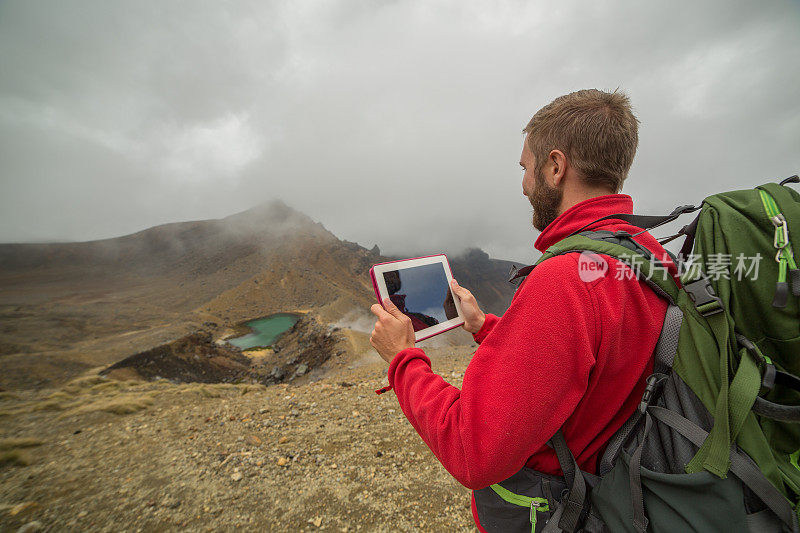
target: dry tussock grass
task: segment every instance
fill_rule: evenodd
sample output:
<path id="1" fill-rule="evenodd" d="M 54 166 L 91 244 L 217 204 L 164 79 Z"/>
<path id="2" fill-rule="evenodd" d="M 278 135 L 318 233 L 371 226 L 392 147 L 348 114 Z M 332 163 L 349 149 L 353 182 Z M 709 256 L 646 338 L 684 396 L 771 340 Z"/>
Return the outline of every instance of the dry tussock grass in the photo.
<path id="1" fill-rule="evenodd" d="M 103 391 L 112 390 L 117 390 L 121 388 L 126 387 L 125 382 L 117 381 L 107 381 L 105 382 L 96 384 L 91 386 L 89 390 L 90 393 L 95 394 Z"/>
<path id="2" fill-rule="evenodd" d="M 73 395 L 63 391 L 59 389 L 59 391 L 54 392 L 46 397 L 49 400 L 61 401 L 64 400 L 69 400 L 73 399 Z"/>
<path id="3" fill-rule="evenodd" d="M 16 400 L 21 399 L 19 395 L 15 393 L 7 391 L 0 391 L 0 400 Z"/>
<path id="4" fill-rule="evenodd" d="M 259 384 L 237 384 L 221 383 L 209 384 L 193 383 L 179 386 L 178 392 L 182 394 L 191 393 L 195 393 L 207 398 L 218 398 L 222 397 L 224 393 L 230 393 L 242 395 L 252 392 L 265 390 L 266 386 Z"/>
<path id="5" fill-rule="evenodd" d="M 75 414 L 103 411 L 118 414 L 130 414 L 144 409 L 153 403 L 152 394 L 132 391 L 129 389 L 142 383 L 134 380 L 122 381 L 108 380 L 100 376 L 89 376 L 75 379 L 60 389 L 28 404 L 27 412 L 36 411 L 60 411 L 60 419 Z"/>
<path id="6" fill-rule="evenodd" d="M 34 402 L 31 411 L 62 411 L 75 406 L 77 402 L 70 402 L 57 399 L 48 399 L 38 402 Z"/>
<path id="7" fill-rule="evenodd" d="M 72 394 L 76 394 L 95 385 L 107 382 L 107 378 L 96 375 L 91 375 L 77 378 L 67 383 L 62 389 L 65 392 Z"/>
<path id="8" fill-rule="evenodd" d="M 231 383 L 215 383 L 211 384 L 206 385 L 215 389 L 228 391 L 237 389 L 239 385 Z"/>
<path id="9" fill-rule="evenodd" d="M 153 404 L 153 399 L 151 394 L 130 393 L 124 394 L 114 395 L 94 400 L 77 407 L 73 412 L 77 414 L 81 413 L 100 412 L 106 412 L 121 415 L 134 413 L 145 409 L 149 406 Z"/>
<path id="10" fill-rule="evenodd" d="M 193 393 L 205 398 L 219 398 L 224 395 L 232 396 L 264 391 L 266 385 L 246 383 L 235 384 L 231 383 L 216 383 L 212 384 L 196 383 L 177 385 L 167 382 L 159 382 L 145 383 L 135 380 L 120 381 L 107 379 L 101 376 L 85 376 L 71 381 L 58 390 L 51 392 L 43 393 L 37 398 L 19 404 L 17 409 L 7 409 L 0 411 L 0 417 L 40 411 L 59 412 L 59 419 L 73 415 L 95 412 L 107 412 L 121 415 L 134 413 L 145 409 L 153 404 L 155 396 L 160 395 L 162 391 L 172 391 L 182 394 Z"/>
<path id="11" fill-rule="evenodd" d="M 260 392 L 265 390 L 267 388 L 263 385 L 259 384 L 239 384 L 238 387 L 242 396 L 250 392 Z"/>
<path id="12" fill-rule="evenodd" d="M 205 386 L 200 386 L 197 391 L 202 396 L 209 398 L 221 398 L 223 391 L 211 387 Z"/>
<path id="13" fill-rule="evenodd" d="M 35 438 L 5 438 L 0 440 L 0 451 L 5 451 L 17 448 L 22 448 L 35 447 L 44 444 L 43 440 Z"/>
<path id="14" fill-rule="evenodd" d="M 21 466 L 26 466 L 31 464 L 30 456 L 22 450 L 14 449 L 0 452 L 0 466 L 12 465 Z"/>
<path id="15" fill-rule="evenodd" d="M 179 391 L 182 394 L 192 393 L 196 393 L 203 397 L 210 398 L 218 398 L 222 395 L 221 391 L 214 389 L 211 386 L 194 384 L 186 386 L 180 388 Z"/>

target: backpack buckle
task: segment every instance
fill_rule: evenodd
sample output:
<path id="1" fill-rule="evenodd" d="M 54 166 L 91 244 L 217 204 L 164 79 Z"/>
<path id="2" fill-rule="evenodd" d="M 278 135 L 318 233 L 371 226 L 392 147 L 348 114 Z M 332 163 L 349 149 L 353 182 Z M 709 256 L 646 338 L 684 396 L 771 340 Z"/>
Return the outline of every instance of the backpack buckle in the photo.
<path id="1" fill-rule="evenodd" d="M 663 374 L 651 374 L 646 381 L 647 384 L 638 409 L 643 415 L 647 410 L 647 408 L 653 399 L 655 393 L 660 384 L 668 377 Z"/>
<path id="2" fill-rule="evenodd" d="M 522 267 L 517 267 L 516 265 L 512 265 L 511 269 L 509 271 L 509 277 L 508 282 L 515 285 L 519 285 L 522 281 L 516 281 L 527 276 L 534 269 L 535 265 L 531 265 Z"/>
<path id="3" fill-rule="evenodd" d="M 687 292 L 694 304 L 700 314 L 705 317 L 710 316 L 723 311 L 722 302 L 715 292 L 708 277 L 702 274 L 701 277 L 685 284 L 683 288 Z"/>

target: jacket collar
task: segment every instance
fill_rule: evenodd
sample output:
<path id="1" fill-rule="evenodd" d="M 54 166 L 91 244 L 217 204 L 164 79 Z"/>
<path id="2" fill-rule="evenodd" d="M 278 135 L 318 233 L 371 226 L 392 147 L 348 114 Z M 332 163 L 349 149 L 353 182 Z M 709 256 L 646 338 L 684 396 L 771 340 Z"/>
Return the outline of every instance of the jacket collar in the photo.
<path id="1" fill-rule="evenodd" d="M 624 213 L 629 214 L 633 213 L 633 202 L 631 196 L 624 194 L 610 194 L 591 198 L 580 202 L 570 207 L 561 214 L 541 232 L 534 245 L 536 249 L 543 253 L 548 248 L 596 219 L 615 213 Z"/>

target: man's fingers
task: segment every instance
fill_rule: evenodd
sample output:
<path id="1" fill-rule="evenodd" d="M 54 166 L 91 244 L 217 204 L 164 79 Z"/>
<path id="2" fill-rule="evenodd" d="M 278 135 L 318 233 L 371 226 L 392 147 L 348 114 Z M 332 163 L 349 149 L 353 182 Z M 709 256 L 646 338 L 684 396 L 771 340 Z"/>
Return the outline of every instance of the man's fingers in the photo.
<path id="1" fill-rule="evenodd" d="M 389 298 L 383 300 L 385 311 L 387 312 L 396 318 L 403 320 L 405 316 L 396 306 Z"/>
<path id="2" fill-rule="evenodd" d="M 370 309 L 372 313 L 379 317 L 379 318 L 383 318 L 388 314 L 386 310 L 379 304 L 373 304 Z"/>

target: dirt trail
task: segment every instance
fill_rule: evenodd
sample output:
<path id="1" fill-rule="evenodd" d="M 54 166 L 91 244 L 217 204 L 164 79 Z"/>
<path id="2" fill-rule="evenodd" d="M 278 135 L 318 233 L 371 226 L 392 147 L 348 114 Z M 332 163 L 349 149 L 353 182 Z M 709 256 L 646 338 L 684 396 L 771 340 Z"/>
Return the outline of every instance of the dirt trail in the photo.
<path id="1" fill-rule="evenodd" d="M 56 390 L 0 393 L 0 494 L 0 531 L 13 531 L 30 522 L 38 522 L 45 531 L 378 531 L 475 531 L 470 517 L 468 492 L 450 477 L 408 424 L 391 392 L 378 398 L 372 391 L 386 383 L 384 362 L 354 365 L 352 359 L 329 360 L 330 371 L 317 381 L 300 384 L 258 385 L 214 385 L 126 382 L 91 379 L 74 382 Z M 465 348 L 430 348 L 434 369 L 458 386 L 472 350 Z"/>

